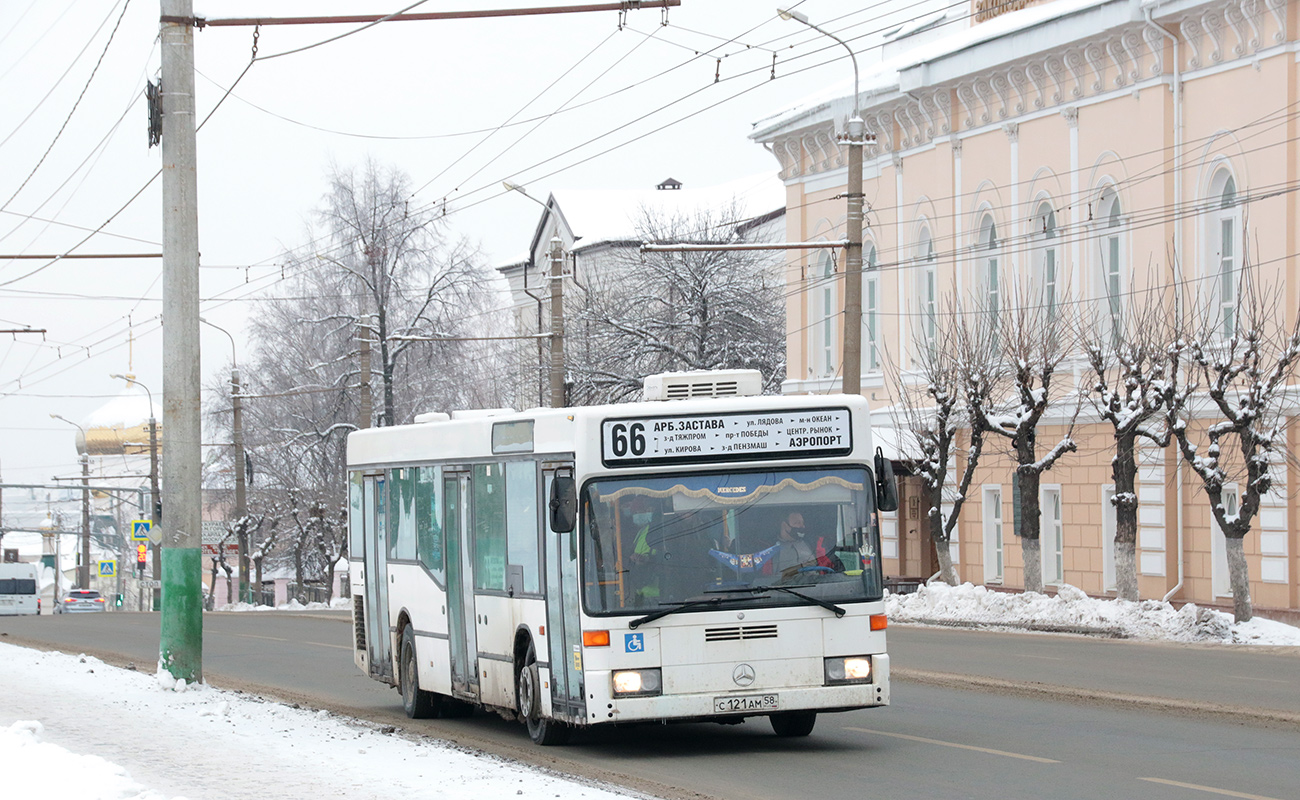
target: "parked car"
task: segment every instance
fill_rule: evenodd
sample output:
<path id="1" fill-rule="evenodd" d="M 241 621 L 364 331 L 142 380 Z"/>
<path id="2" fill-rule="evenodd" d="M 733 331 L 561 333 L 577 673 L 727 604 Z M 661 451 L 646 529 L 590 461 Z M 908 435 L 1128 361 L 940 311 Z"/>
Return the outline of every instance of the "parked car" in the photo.
<path id="1" fill-rule="evenodd" d="M 56 613 L 71 613 L 102 612 L 106 610 L 106 602 L 97 590 L 74 589 L 65 593 L 62 601 L 56 605 Z"/>

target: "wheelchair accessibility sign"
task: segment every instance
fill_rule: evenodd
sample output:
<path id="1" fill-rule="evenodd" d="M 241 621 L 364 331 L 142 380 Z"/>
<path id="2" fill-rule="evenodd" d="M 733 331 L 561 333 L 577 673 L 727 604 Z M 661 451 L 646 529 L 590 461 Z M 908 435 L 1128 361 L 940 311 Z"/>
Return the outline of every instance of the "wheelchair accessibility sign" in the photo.
<path id="1" fill-rule="evenodd" d="M 644 633 L 629 633 L 625 635 L 625 652 L 632 653 L 637 653 L 644 652 Z"/>

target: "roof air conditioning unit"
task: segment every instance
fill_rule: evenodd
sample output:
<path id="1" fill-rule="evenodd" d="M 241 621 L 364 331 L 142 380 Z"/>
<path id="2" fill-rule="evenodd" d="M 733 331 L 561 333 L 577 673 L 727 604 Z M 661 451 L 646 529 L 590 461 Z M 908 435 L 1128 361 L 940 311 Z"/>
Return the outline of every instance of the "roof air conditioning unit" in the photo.
<path id="1" fill-rule="evenodd" d="M 762 378 L 759 370 L 701 370 L 658 374 L 645 377 L 643 393 L 645 400 L 674 400 L 719 397 L 739 397 L 758 396 L 762 394 Z"/>

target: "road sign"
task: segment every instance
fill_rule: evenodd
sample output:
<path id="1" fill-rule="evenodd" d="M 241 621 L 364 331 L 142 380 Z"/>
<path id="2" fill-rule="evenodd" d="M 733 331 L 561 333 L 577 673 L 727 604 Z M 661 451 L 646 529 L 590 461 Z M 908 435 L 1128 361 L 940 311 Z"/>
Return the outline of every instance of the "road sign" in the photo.
<path id="1" fill-rule="evenodd" d="M 98 575 L 101 577 L 114 577 L 116 574 L 116 562 L 113 560 L 101 560 L 97 562 L 98 566 Z"/>
<path id="2" fill-rule="evenodd" d="M 142 587 L 148 589 L 157 589 L 161 588 L 161 581 L 156 579 L 141 579 L 139 582 Z"/>
<path id="3" fill-rule="evenodd" d="M 147 560 L 147 545 L 143 543 L 137 544 L 137 564 L 141 566 L 145 565 Z"/>
<path id="4" fill-rule="evenodd" d="M 151 520 L 132 520 L 132 532 L 131 537 L 132 541 L 147 541 L 150 539 L 151 527 Z"/>

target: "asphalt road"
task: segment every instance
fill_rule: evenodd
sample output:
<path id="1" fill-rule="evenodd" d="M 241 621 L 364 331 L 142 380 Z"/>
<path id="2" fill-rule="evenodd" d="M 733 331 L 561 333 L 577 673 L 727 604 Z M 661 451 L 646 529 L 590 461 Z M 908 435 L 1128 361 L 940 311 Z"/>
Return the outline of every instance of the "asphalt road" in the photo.
<path id="1" fill-rule="evenodd" d="M 762 719 L 739 725 L 651 725 L 581 735 L 567 748 L 534 748 L 518 725 L 485 714 L 466 720 L 409 721 L 402 715 L 397 693 L 360 675 L 352 663 L 345 615 L 251 613 L 205 615 L 205 674 L 213 685 L 263 693 L 400 727 L 413 736 L 433 736 L 570 773 L 671 797 L 804 798 L 811 797 L 1075 798 L 1300 797 L 1300 737 L 1294 724 L 1244 724 L 1222 714 L 1166 713 L 1143 704 L 1153 699 L 1292 712 L 1300 707 L 1300 655 L 1293 651 L 1171 646 L 1047 636 L 910 628 L 890 629 L 892 664 L 898 671 L 891 708 L 822 716 L 811 738 L 779 740 Z M 0 642 L 36 644 L 151 669 L 157 658 L 157 615 L 108 614 L 35 618 L 0 618 Z M 985 681 L 984 691 L 959 688 L 963 678 Z M 1017 694 L 1011 686 L 1038 685 L 1040 695 Z M 1118 693 L 1118 699 L 1098 703 L 1090 693 Z M 1082 691 L 1082 702 L 1054 698 Z"/>

